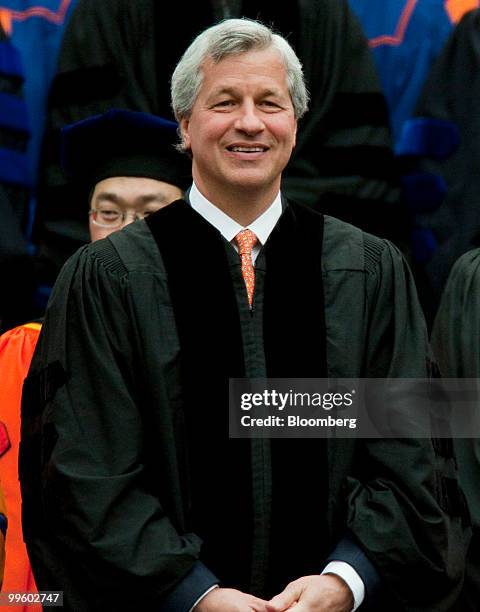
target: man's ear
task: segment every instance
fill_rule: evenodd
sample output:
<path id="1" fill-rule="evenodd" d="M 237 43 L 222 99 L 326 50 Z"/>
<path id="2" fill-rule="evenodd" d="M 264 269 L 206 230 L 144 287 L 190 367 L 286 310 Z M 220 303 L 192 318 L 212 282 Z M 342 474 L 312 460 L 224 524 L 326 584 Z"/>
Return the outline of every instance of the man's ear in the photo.
<path id="1" fill-rule="evenodd" d="M 189 118 L 188 118 L 183 117 L 180 121 L 179 126 L 180 124 L 180 129 L 182 140 L 184 147 L 185 150 L 190 150 L 191 148 L 190 138 L 189 133 Z"/>
<path id="2" fill-rule="evenodd" d="M 295 129 L 293 141 L 292 146 L 292 152 L 295 147 L 296 145 L 297 132 L 298 126 L 298 122 L 299 121 L 295 120 Z"/>

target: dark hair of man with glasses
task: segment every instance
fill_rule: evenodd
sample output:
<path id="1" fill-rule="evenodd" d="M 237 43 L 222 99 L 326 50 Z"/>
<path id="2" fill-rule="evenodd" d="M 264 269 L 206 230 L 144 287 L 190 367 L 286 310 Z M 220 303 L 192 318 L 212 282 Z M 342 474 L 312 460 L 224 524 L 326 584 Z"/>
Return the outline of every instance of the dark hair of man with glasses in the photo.
<path id="1" fill-rule="evenodd" d="M 113 109 L 104 114 L 91 117 L 68 126 L 62 130 L 62 167 L 69 181 L 84 191 L 90 205 L 89 216 L 89 230 L 92 241 L 103 238 L 139 218 L 143 218 L 176 200 L 182 199 L 184 190 L 191 182 L 190 161 L 175 149 L 177 138 L 177 123 L 144 113 L 118 109 Z"/>

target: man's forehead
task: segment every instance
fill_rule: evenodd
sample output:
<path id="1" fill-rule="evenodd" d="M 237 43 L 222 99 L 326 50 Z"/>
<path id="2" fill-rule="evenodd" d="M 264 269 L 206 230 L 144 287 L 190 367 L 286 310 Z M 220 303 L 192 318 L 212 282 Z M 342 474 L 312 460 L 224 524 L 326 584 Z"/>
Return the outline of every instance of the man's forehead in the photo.
<path id="1" fill-rule="evenodd" d="M 242 65 L 251 69 L 252 65 L 256 68 L 260 70 L 268 64 L 276 64 L 276 67 L 285 69 L 285 64 L 279 51 L 272 47 L 262 49 L 252 49 L 238 53 L 230 53 L 219 59 L 209 56 L 205 58 L 200 67 L 204 74 L 208 74 L 213 71 L 218 72 L 228 64 L 234 64 L 237 69 L 241 69 Z"/>
<path id="2" fill-rule="evenodd" d="M 242 92 L 243 88 L 240 84 L 236 84 L 218 83 L 218 85 L 214 86 L 209 93 L 210 96 L 215 96 L 224 94 L 231 95 L 236 95 Z M 272 95 L 272 96 L 285 94 L 285 90 L 281 87 L 276 86 L 271 84 L 267 84 L 263 83 L 258 87 L 258 91 L 261 95 L 266 96 Z"/>
<path id="3" fill-rule="evenodd" d="M 200 91 L 208 84 L 209 93 L 233 93 L 241 89 L 250 76 L 256 82 L 257 87 L 277 94 L 283 93 L 288 86 L 287 81 L 287 74 L 284 63 L 279 53 L 273 49 L 247 51 L 243 53 L 229 55 L 216 62 L 209 56 L 201 66 L 203 79 Z"/>
<path id="4" fill-rule="evenodd" d="M 96 202 L 105 201 L 113 202 L 121 204 L 125 201 L 133 200 L 139 204 L 157 201 L 164 201 L 167 193 L 171 192 L 172 189 L 178 189 L 177 187 L 169 183 L 145 177 L 111 177 L 97 183 L 92 193 L 92 197 Z"/>

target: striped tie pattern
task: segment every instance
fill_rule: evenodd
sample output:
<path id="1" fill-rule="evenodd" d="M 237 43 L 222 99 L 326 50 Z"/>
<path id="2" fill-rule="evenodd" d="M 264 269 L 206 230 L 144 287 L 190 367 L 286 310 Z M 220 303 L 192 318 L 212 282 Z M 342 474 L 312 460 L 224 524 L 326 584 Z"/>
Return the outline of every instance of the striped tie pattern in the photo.
<path id="1" fill-rule="evenodd" d="M 237 245 L 241 261 L 242 273 L 247 291 L 250 308 L 252 307 L 255 282 L 255 274 L 252 259 L 252 250 L 258 241 L 257 237 L 250 229 L 245 229 L 238 233 L 234 238 Z"/>

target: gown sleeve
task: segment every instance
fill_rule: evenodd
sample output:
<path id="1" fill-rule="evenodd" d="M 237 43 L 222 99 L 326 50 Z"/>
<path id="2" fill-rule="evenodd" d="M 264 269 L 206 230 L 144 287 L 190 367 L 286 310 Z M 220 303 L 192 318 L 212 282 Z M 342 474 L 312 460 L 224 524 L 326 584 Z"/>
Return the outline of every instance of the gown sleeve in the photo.
<path id="1" fill-rule="evenodd" d="M 190 595 L 194 599 L 217 581 L 198 560 L 201 542 L 195 534 L 182 532 L 172 522 L 162 506 L 158 492 L 162 486 L 148 470 L 146 439 L 145 412 L 148 408 L 143 400 L 138 363 L 142 361 L 135 342 L 129 294 L 129 275 L 119 264 L 108 266 L 96 256 L 91 244 L 67 261 L 55 287 L 24 392 L 22 409 L 24 450 L 20 463 L 25 508 L 26 537 L 28 541 L 28 516 L 34 524 L 39 513 L 51 528 L 67 555 L 75 554 L 75 563 L 93 583 L 122 585 L 126 592 L 139 592 L 147 601 L 159 603 L 171 588 L 193 572 L 195 579 Z M 30 455 L 26 447 L 36 448 L 28 436 L 38 417 L 41 421 L 41 450 L 38 456 Z M 35 492 L 35 479 L 41 483 L 41 491 Z"/>
<path id="2" fill-rule="evenodd" d="M 462 577 L 467 539 L 464 535 L 462 520 L 462 496 L 456 480 L 454 456 L 450 440 L 435 441 L 428 438 L 404 438 L 360 439 L 356 451 L 358 455 L 358 469 L 347 478 L 346 488 L 347 504 L 347 526 L 380 574 L 387 598 L 386 603 L 391 609 L 440 611 L 450 609 L 458 595 Z M 365 376 L 371 378 L 427 378 L 430 353 L 425 325 L 411 274 L 402 256 L 394 246 L 385 241 L 382 245 L 372 243 L 366 267 L 367 300 Z"/>

